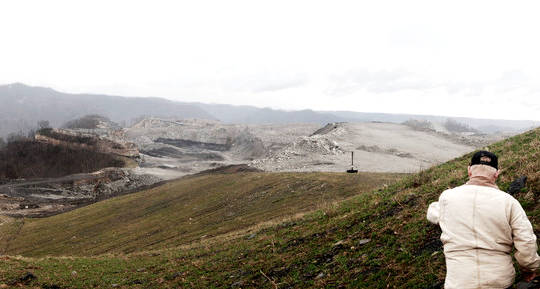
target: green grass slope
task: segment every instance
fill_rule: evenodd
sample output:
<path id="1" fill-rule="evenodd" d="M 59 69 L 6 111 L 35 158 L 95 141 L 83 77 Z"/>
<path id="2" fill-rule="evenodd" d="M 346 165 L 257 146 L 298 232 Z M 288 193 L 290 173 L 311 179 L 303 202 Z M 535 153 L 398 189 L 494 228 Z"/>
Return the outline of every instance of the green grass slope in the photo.
<path id="1" fill-rule="evenodd" d="M 76 210 L 49 218 L 17 220 L 0 229 L 4 236 L 0 238 L 0 253 L 30 256 L 61 255 L 92 255 L 106 253 L 123 253 L 179 246 L 259 225 L 263 222 L 278 222 L 287 217 L 328 205 L 333 202 L 393 182 L 399 178 L 401 174 L 364 173 L 353 175 L 342 173 L 242 173 L 238 174 L 209 174 L 189 177 L 148 190 L 107 200 Z"/>
<path id="2" fill-rule="evenodd" d="M 436 199 L 444 189 L 460 185 L 467 180 L 466 167 L 470 158 L 469 154 L 404 179 L 392 185 L 343 201 L 336 205 L 309 214 L 299 219 L 261 228 L 254 234 L 239 235 L 232 239 L 223 239 L 219 236 L 214 237 L 214 242 L 200 241 L 190 246 L 128 254 L 65 258 L 50 257 L 40 258 L 4 257 L 0 264 L 0 281 L 10 286 L 20 284 L 46 288 L 85 287 L 184 288 L 439 288 L 444 277 L 444 258 L 439 238 L 440 230 L 425 220 L 425 214 L 428 204 Z M 526 210 L 537 233 L 540 225 L 538 198 L 540 191 L 540 129 L 536 129 L 493 145 L 486 148 L 499 154 L 502 173 L 498 184 L 504 190 L 516 176 L 526 175 L 529 179 L 527 188 L 516 195 Z M 36 278 L 27 278 L 30 271 Z"/>

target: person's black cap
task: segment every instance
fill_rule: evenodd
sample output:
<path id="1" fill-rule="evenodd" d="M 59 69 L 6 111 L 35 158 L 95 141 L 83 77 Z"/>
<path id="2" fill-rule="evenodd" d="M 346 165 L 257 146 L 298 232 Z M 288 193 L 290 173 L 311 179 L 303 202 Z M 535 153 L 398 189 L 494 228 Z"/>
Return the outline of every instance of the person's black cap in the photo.
<path id="1" fill-rule="evenodd" d="M 493 153 L 486 151 L 477 151 L 473 156 L 470 164 L 471 166 L 481 164 L 490 166 L 496 169 L 498 169 L 498 160 L 497 156 Z"/>

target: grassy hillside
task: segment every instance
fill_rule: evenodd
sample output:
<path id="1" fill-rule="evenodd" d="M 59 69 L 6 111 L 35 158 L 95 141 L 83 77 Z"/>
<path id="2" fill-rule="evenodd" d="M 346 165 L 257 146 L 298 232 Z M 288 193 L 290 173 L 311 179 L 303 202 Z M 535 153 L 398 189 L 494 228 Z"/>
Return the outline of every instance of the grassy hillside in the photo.
<path id="1" fill-rule="evenodd" d="M 109 287 L 116 283 L 119 287 L 170 288 L 415 288 L 439 288 L 444 277 L 444 260 L 437 226 L 430 225 L 424 218 L 428 204 L 436 199 L 444 189 L 461 185 L 466 179 L 466 167 L 470 158 L 469 154 L 402 180 L 392 185 L 348 199 L 334 206 L 313 212 L 299 219 L 280 223 L 259 229 L 256 234 L 246 233 L 233 237 L 221 235 L 186 246 L 131 254 L 105 255 L 96 257 L 40 258 L 5 257 L 0 264 L 0 283 L 13 284 L 20 283 L 47 288 L 76 287 Z M 540 190 L 540 128 L 487 147 L 500 156 L 501 176 L 499 184 L 504 190 L 516 176 L 526 175 L 529 179 L 528 187 L 516 195 L 526 210 L 537 233 L 540 223 L 537 197 Z M 31 272 L 36 279 L 29 278 L 27 272 Z M 16 232 L 17 226 L 6 226 Z"/>
<path id="2" fill-rule="evenodd" d="M 15 235 L 4 233 L 2 239 L 9 238 L 9 242 L 0 249 L 9 254 L 20 254 L 28 256 L 61 255 L 92 255 L 112 252 L 123 253 L 153 249 L 173 247 L 251 227 L 264 222 L 277 222 L 287 217 L 328 205 L 335 201 L 393 182 L 399 178 L 400 174 L 363 173 L 355 175 L 348 175 L 344 173 L 241 173 L 239 174 L 208 174 L 184 178 L 149 190 L 104 201 L 74 211 L 48 218 L 38 219 L 15 220 L 10 224 L 18 228 Z"/>

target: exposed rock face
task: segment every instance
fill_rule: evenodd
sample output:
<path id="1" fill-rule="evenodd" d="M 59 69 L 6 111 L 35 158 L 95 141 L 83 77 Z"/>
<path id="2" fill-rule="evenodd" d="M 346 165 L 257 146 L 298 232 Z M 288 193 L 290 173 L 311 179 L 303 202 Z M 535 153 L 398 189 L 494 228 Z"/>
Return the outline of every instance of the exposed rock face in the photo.
<path id="1" fill-rule="evenodd" d="M 314 132 L 311 136 L 320 135 L 324 135 L 333 131 L 334 130 L 339 128 L 340 124 L 341 123 L 328 123 L 328 124 Z"/>
<path id="2" fill-rule="evenodd" d="M 214 168 L 218 166 L 246 162 L 266 155 L 267 150 L 261 139 L 254 135 L 249 128 L 245 126 L 224 124 L 216 121 L 200 120 L 173 120 L 149 118 L 141 121 L 125 131 L 126 139 L 137 144 L 144 155 L 141 166 L 147 169 L 165 169 L 177 171 L 177 175 L 198 172 L 202 170 Z"/>
<path id="3" fill-rule="evenodd" d="M 119 140 L 119 136 L 116 141 L 90 133 L 82 131 L 59 129 L 43 129 L 35 135 L 35 139 L 42 142 L 72 147 L 91 148 L 99 152 L 113 154 L 126 157 L 133 158 L 139 157 L 139 152 L 135 144 Z M 121 132 L 113 132 L 111 133 L 120 136 Z"/>

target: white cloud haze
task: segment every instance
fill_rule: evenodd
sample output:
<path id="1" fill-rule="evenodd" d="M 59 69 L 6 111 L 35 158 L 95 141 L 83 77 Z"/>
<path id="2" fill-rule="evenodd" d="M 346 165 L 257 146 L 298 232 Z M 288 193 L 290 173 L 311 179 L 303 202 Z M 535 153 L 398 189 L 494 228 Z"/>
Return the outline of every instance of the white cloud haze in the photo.
<path id="1" fill-rule="evenodd" d="M 345 110 L 376 112 L 431 114 L 491 118 L 540 120 L 540 40 L 537 36 L 540 3 L 536 1 L 219 1 L 19 1 L 2 1 L 0 5 L 0 84 L 15 82 L 52 87 L 64 92 L 87 92 L 134 96 L 159 96 L 181 101 L 242 104 L 288 109 Z"/>

